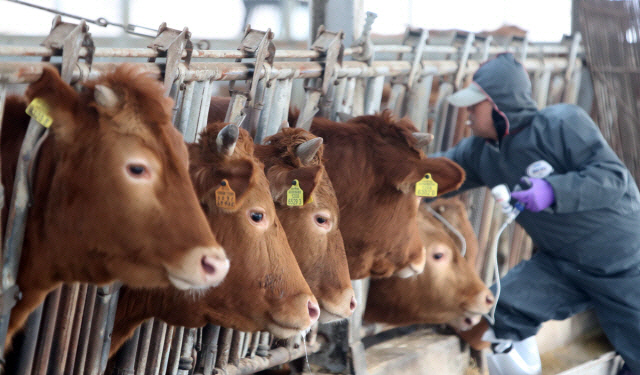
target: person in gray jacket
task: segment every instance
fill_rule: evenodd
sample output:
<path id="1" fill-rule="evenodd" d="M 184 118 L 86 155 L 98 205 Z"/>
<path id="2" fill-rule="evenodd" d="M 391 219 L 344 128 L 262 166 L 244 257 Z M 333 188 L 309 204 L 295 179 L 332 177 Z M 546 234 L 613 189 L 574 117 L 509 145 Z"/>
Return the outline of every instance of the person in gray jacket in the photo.
<path id="1" fill-rule="evenodd" d="M 603 331 L 626 363 L 620 374 L 640 374 L 640 194 L 633 177 L 605 140 L 596 125 L 584 110 L 574 105 L 560 104 L 538 109 L 531 95 L 531 84 L 524 68 L 511 54 L 507 53 L 485 62 L 474 75 L 472 84 L 449 97 L 450 104 L 469 109 L 468 124 L 474 134 L 442 154 L 461 165 L 466 171 L 467 179 L 456 193 L 475 187 L 505 184 L 512 190 L 526 179 L 526 189 L 512 193 L 511 197 L 523 203 L 526 209 L 515 219 L 531 237 L 537 250 L 530 260 L 523 261 L 507 273 L 501 281 L 501 290 L 495 313 L 495 322 L 491 327 L 483 320 L 480 330 L 484 344 L 493 343 L 494 353 L 487 358 L 491 374 L 534 374 L 540 372 L 540 360 L 534 336 L 542 323 L 550 319 L 561 320 L 593 307 Z"/>

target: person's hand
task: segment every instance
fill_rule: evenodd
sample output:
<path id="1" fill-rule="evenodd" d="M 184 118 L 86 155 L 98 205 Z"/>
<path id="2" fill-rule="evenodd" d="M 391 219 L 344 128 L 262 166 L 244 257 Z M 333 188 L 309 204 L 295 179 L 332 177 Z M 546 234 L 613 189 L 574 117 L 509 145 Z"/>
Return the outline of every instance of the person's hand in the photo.
<path id="1" fill-rule="evenodd" d="M 552 205 L 555 201 L 555 197 L 553 189 L 550 183 L 543 179 L 532 178 L 528 178 L 531 185 L 529 189 L 520 191 L 512 192 L 511 197 L 523 203 L 525 208 L 533 212 L 539 212 Z"/>

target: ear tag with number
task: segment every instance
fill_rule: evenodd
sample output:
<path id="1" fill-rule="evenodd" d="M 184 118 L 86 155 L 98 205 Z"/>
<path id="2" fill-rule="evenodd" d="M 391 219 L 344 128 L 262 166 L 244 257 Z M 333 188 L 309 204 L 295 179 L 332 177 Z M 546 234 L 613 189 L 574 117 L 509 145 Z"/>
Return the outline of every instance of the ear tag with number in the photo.
<path id="1" fill-rule="evenodd" d="M 46 128 L 50 127 L 53 121 L 52 117 L 49 114 L 49 107 L 47 103 L 43 99 L 39 98 L 34 98 L 28 106 L 25 112 L 31 117 Z"/>
<path id="2" fill-rule="evenodd" d="M 416 183 L 416 187 L 415 192 L 416 196 L 427 197 L 436 197 L 437 195 L 438 184 L 432 179 L 430 174 L 428 172 L 421 180 Z"/>
<path id="3" fill-rule="evenodd" d="M 235 193 L 230 187 L 227 180 L 223 179 L 221 182 L 221 186 L 215 191 L 216 202 L 216 206 L 226 209 L 231 209 L 229 210 L 235 209 L 236 203 L 236 198 Z"/>
<path id="4" fill-rule="evenodd" d="M 299 181 L 296 179 L 294 179 L 291 187 L 287 191 L 287 206 L 301 206 L 304 204 L 303 195 L 303 190 L 299 186 Z"/>

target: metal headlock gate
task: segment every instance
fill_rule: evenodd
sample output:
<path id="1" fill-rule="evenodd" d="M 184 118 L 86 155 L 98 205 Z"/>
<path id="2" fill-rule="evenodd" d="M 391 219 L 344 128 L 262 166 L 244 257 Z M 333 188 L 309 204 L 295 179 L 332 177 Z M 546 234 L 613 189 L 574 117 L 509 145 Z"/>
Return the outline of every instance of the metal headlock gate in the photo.
<path id="1" fill-rule="evenodd" d="M 344 48 L 342 32 L 329 32 L 321 27 L 310 50 L 275 50 L 272 33 L 247 28 L 238 50 L 198 50 L 193 48 L 188 29 L 176 30 L 162 24 L 149 48 L 102 48 L 94 46 L 84 20 L 77 25 L 63 22 L 57 16 L 50 35 L 41 46 L 0 46 L 0 120 L 8 85 L 32 83 L 40 77 L 44 65 L 52 64 L 61 69 L 63 79 L 73 83 L 97 77 L 130 58 L 145 58 L 148 62 L 134 62 L 163 80 L 167 95 L 175 100 L 174 123 L 189 143 L 195 141 L 199 132 L 205 127 L 214 81 L 228 81 L 232 99 L 226 119 L 247 128 L 257 142 L 278 131 L 286 119 L 294 91 L 303 83 L 304 97 L 297 126 L 308 129 L 315 114 L 336 120 L 345 115 L 372 114 L 380 110 L 385 82 L 391 83 L 391 94 L 385 105 L 399 115 L 411 118 L 419 130 L 432 132 L 437 137 L 426 152 L 447 149 L 468 134 L 456 109 L 446 104 L 446 96 L 467 84 L 480 63 L 495 54 L 508 50 L 518 55 L 531 75 L 535 97 L 541 107 L 552 103 L 550 93 L 566 102 L 576 102 L 582 64 L 579 35 L 558 44 L 533 44 L 521 39 L 498 45 L 490 37 L 480 39 L 469 33 L 454 33 L 446 38 L 430 38 L 427 30 L 408 28 L 400 45 L 373 45 L 369 35 L 375 15 L 369 14 L 363 34 L 351 48 Z M 41 307 L 30 317 L 21 343 L 14 346 L 12 369 L 21 374 L 129 374 L 248 374 L 302 358 L 297 364 L 300 371 L 329 372 L 365 375 L 366 367 L 362 337 L 362 318 L 367 292 L 367 280 L 357 280 L 353 282 L 359 307 L 348 323 L 316 326 L 304 337 L 281 341 L 264 332 L 246 333 L 211 325 L 198 329 L 169 326 L 159 320 L 150 320 L 142 325 L 108 365 L 110 338 L 118 295 L 118 286 L 66 285 L 52 293 Z M 16 202 L 9 220 L 11 231 L 7 231 L 3 251 L 2 307 L 1 334 L 5 334 L 10 310 L 19 294 L 15 285 L 24 215 L 28 202 Z M 502 214 L 494 209 L 493 200 L 483 189 L 465 194 L 474 228 L 479 236 L 481 249 L 476 267 L 485 275 L 493 275 L 486 251 Z M 522 228 L 503 236 L 510 245 L 501 247 L 502 272 L 529 254 L 531 246 Z M 32 62 L 33 56 L 42 58 L 42 62 Z M 220 62 L 215 59 L 235 59 L 231 62 Z M 390 60 L 379 60 L 384 55 L 391 55 Z M 25 186 L 15 186 L 24 193 Z"/>

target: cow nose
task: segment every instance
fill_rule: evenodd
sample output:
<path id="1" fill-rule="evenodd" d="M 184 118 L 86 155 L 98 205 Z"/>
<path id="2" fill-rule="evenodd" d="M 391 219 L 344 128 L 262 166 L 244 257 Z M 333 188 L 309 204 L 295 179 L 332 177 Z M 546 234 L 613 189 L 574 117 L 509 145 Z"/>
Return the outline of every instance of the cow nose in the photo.
<path id="1" fill-rule="evenodd" d="M 223 259 L 213 256 L 208 255 L 204 255 L 201 259 L 201 264 L 206 284 L 212 286 L 216 286 L 221 283 L 224 278 L 227 274 L 229 269 L 229 259 Z"/>
<path id="2" fill-rule="evenodd" d="M 357 301 L 354 296 L 351 298 L 350 305 L 350 310 L 352 314 L 355 310 L 357 306 Z"/>
<path id="3" fill-rule="evenodd" d="M 485 301 L 487 305 L 492 306 L 494 303 L 494 298 L 491 292 L 489 292 L 485 297 Z"/>
<path id="4" fill-rule="evenodd" d="M 308 308 L 309 314 L 311 321 L 311 325 L 313 325 L 318 319 L 320 315 L 320 309 L 318 304 L 310 300 L 308 302 Z"/>

